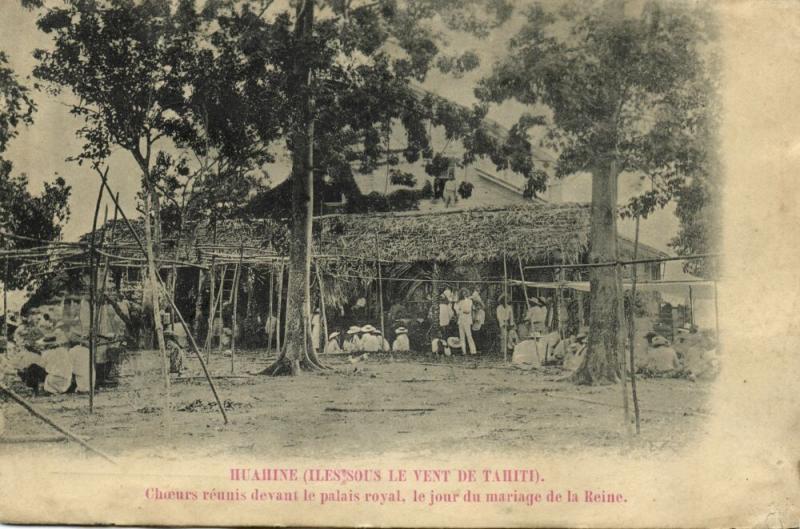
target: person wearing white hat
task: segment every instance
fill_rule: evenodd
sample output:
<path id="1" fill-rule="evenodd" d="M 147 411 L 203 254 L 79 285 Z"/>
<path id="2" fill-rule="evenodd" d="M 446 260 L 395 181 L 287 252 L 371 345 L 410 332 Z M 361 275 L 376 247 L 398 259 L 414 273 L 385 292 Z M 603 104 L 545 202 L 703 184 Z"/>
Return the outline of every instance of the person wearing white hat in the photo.
<path id="1" fill-rule="evenodd" d="M 377 352 L 381 350 L 381 337 L 374 332 L 377 330 L 374 326 L 368 324 L 360 328 L 363 334 L 361 340 L 361 350 L 365 352 Z"/>
<path id="2" fill-rule="evenodd" d="M 343 352 L 348 353 L 353 353 L 358 352 L 362 350 L 362 346 L 361 339 L 359 335 L 361 332 L 361 328 L 357 326 L 351 326 L 346 333 L 346 337 L 342 346 Z"/>
<path id="3" fill-rule="evenodd" d="M 392 350 L 395 352 L 408 352 L 410 349 L 410 345 L 408 336 L 406 328 L 401 326 L 395 330 L 396 337 L 392 345 Z"/>
<path id="4" fill-rule="evenodd" d="M 331 333 L 328 338 L 327 342 L 324 349 L 324 354 L 340 354 L 343 352 L 338 339 L 340 333 L 337 331 Z"/>
<path id="5" fill-rule="evenodd" d="M 540 298 L 534 296 L 531 300 L 531 306 L 527 311 L 525 319 L 529 322 L 529 331 L 531 334 L 535 332 L 545 332 L 545 325 L 547 317 L 547 310 L 546 303 Z"/>

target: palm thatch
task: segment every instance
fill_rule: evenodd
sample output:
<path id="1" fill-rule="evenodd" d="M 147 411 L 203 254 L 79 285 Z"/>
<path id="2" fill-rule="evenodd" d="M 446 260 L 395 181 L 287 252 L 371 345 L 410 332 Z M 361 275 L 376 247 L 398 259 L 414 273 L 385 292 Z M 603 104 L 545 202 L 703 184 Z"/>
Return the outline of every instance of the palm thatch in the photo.
<path id="1" fill-rule="evenodd" d="M 500 260 L 504 254 L 511 258 L 519 258 L 526 262 L 545 262 L 555 255 L 576 263 L 587 249 L 589 238 L 589 206 L 581 204 L 551 204 L 538 202 L 520 206 L 447 211 L 360 215 L 338 215 L 319 218 L 320 228 L 319 253 L 401 262 L 437 261 L 455 263 L 485 263 Z"/>

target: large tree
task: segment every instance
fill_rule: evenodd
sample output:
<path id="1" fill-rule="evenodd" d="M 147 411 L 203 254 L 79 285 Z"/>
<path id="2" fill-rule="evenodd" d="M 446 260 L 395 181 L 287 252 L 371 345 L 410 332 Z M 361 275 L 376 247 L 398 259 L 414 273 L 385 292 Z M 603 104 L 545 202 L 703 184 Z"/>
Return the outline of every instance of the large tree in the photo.
<path id="1" fill-rule="evenodd" d="M 588 170 L 592 176 L 590 263 L 613 263 L 619 259 L 617 240 L 618 197 L 617 190 L 619 175 L 625 172 L 646 175 L 654 180 L 653 193 L 630 207 L 637 215 L 672 197 L 703 164 L 709 143 L 702 130 L 712 109 L 708 104 L 713 88 L 707 65 L 708 44 L 714 35 L 713 18 L 702 7 L 666 2 L 629 3 L 624 0 L 608 0 L 596 3 L 567 3 L 554 8 L 537 4 L 526 10 L 524 27 L 510 41 L 507 57 L 499 62 L 477 92 L 483 100 L 500 102 L 511 98 L 547 111 L 553 117 L 542 142 L 559 152 L 555 173 L 558 177 Z M 613 265 L 590 268 L 591 298 L 589 346 L 586 361 L 574 376 L 578 383 L 611 383 L 620 376 L 619 352 L 618 283 Z"/>
<path id="2" fill-rule="evenodd" d="M 215 4 L 219 30 L 211 40 L 223 55 L 239 55 L 245 75 L 242 79 L 244 91 L 253 102 L 263 101 L 263 111 L 254 113 L 254 125 L 265 143 L 279 137 L 291 154 L 291 235 L 289 253 L 286 351 L 266 373 L 298 373 L 302 366 L 312 367 L 320 365 L 307 344 L 310 291 L 312 213 L 315 184 L 324 178 L 345 191 L 356 193 L 353 170 L 369 172 L 382 164 L 396 164 L 400 154 L 410 163 L 432 155 L 430 126 L 442 126 L 448 138 L 461 140 L 466 148 L 465 163 L 479 156 L 491 156 L 496 162 L 524 173 L 529 169 L 530 144 L 515 136 L 509 142 L 492 136 L 483 122 L 488 107 L 464 108 L 418 89 L 430 69 L 436 67 L 453 73 L 476 66 L 475 56 L 468 51 L 455 56 L 440 54 L 436 26 L 482 35 L 508 18 L 511 8 L 502 0 L 375 2 L 305 0 L 296 2 L 293 11 L 270 13 L 271 2 L 219 2 Z M 385 141 L 394 127 L 404 128 L 407 144 L 388 150 Z M 261 125 L 265 117 L 269 126 Z"/>

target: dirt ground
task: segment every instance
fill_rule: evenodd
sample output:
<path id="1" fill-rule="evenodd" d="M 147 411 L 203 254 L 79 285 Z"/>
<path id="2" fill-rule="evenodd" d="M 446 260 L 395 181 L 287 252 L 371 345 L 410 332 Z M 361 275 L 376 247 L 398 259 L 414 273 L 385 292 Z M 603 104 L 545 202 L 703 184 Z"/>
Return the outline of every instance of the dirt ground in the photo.
<path id="1" fill-rule="evenodd" d="M 239 454 L 292 457 L 324 452 L 328 456 L 393 452 L 419 456 L 454 449 L 484 451 L 535 451 L 560 452 L 585 449 L 643 452 L 679 451 L 703 434 L 708 418 L 707 399 L 713 383 L 678 379 L 640 379 L 638 386 L 642 415 L 642 434 L 626 445 L 620 386 L 584 387 L 557 380 L 565 374 L 557 367 L 528 371 L 505 366 L 501 358 L 435 357 L 429 354 L 379 355 L 352 364 L 346 355 L 323 359 L 333 369 L 294 377 L 270 377 L 249 375 L 267 365 L 270 360 L 264 352 L 236 353 L 235 374 L 231 375 L 231 357 L 212 351 L 210 367 L 231 423 L 225 426 L 196 359 L 188 359 L 186 371 L 170 382 L 171 411 L 164 413 L 166 397 L 159 359 L 154 351 L 132 352 L 121 367 L 118 387 L 101 389 L 95 398 L 94 414 L 89 413 L 87 395 L 33 396 L 13 375 L 5 381 L 37 408 L 108 454 L 175 458 L 188 453 L 202 457 Z M 44 436 L 56 433 L 13 402 L 0 402 L 6 414 L 5 436 Z M 8 456 L 45 450 L 79 453 L 82 449 L 73 443 L 36 443 L 3 443 L 2 452 Z"/>

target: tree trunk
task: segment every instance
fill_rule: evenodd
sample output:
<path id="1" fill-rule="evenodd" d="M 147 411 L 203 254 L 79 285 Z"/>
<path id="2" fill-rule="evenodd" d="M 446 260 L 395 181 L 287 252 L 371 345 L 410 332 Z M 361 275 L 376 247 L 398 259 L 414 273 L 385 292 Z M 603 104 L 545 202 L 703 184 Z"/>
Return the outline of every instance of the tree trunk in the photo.
<path id="1" fill-rule="evenodd" d="M 158 346 L 161 353 L 167 391 L 169 391 L 169 366 L 167 360 L 164 336 L 160 310 L 159 288 L 158 290 L 159 279 L 156 265 L 151 222 L 150 218 L 152 191 L 149 186 L 149 182 L 145 184 L 144 203 L 144 224 L 146 251 L 147 255 L 150 296 L 152 307 L 153 320 Z M 145 179 L 149 181 L 149 175 L 145 175 Z"/>
<path id="2" fill-rule="evenodd" d="M 310 91 L 310 69 L 305 57 L 302 43 L 312 35 L 314 11 L 314 0 L 306 0 L 298 5 L 295 30 L 299 43 L 294 59 L 292 81 L 297 95 L 297 123 L 291 137 L 292 154 L 291 195 L 291 236 L 289 252 L 289 275 L 286 300 L 286 335 L 285 352 L 281 353 L 275 363 L 264 370 L 264 374 L 299 374 L 302 362 L 309 369 L 315 365 L 307 349 L 306 329 L 309 323 L 308 312 L 310 281 L 310 256 L 313 198 L 313 102 Z"/>
<path id="3" fill-rule="evenodd" d="M 590 305 L 588 347 L 584 364 L 575 372 L 574 381 L 580 384 L 611 384 L 617 381 L 619 363 L 617 354 L 619 325 L 618 318 L 617 284 L 614 265 L 589 268 L 590 284 Z M 617 185 L 619 170 L 615 159 L 594 170 L 592 177 L 592 192 L 590 250 L 589 263 L 611 263 L 617 261 L 617 224 L 616 219 Z"/>

